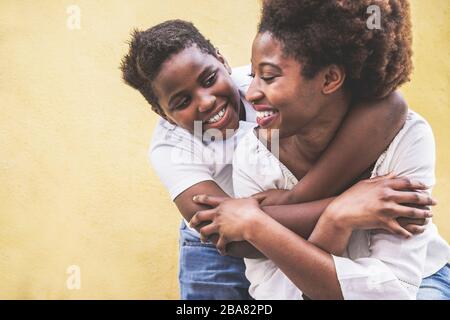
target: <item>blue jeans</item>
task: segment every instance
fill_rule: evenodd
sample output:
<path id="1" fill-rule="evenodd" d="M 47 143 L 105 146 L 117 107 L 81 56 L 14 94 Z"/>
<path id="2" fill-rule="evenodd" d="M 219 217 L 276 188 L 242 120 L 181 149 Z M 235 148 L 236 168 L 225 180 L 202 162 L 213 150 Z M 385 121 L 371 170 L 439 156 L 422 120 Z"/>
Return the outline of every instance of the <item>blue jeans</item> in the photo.
<path id="1" fill-rule="evenodd" d="M 183 220 L 180 229 L 179 279 L 181 300 L 252 300 L 248 292 L 249 282 L 245 276 L 245 265 L 243 259 L 229 256 L 221 256 L 213 244 L 202 244 L 198 236 L 188 228 L 187 228 Z"/>
<path id="2" fill-rule="evenodd" d="M 417 297 L 418 300 L 450 300 L 450 265 L 448 262 L 444 267 L 434 274 L 426 278 L 424 278 L 418 292 Z"/>

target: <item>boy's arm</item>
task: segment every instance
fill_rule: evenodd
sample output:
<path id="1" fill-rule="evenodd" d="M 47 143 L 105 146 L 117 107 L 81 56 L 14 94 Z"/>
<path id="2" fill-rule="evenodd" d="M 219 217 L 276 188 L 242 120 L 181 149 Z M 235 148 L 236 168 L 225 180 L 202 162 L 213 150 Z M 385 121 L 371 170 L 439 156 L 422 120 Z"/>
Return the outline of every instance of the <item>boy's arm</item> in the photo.
<path id="1" fill-rule="evenodd" d="M 280 206 L 264 207 L 263 210 L 267 214 L 283 225 L 287 226 L 293 231 L 304 238 L 308 238 L 321 214 L 333 198 L 308 203 Z M 174 199 L 175 203 L 183 217 L 189 222 L 194 214 L 199 211 L 211 208 L 205 205 L 199 204 L 193 201 L 193 196 L 201 194 L 207 194 L 213 196 L 225 198 L 229 196 L 213 181 L 208 180 L 198 183 L 187 189 Z M 259 258 L 264 257 L 260 252 L 247 242 L 243 241 L 239 242 L 233 242 L 228 245 L 227 250 L 228 254 L 236 257 Z M 213 236 L 208 239 L 214 243 L 217 243 L 217 237 Z M 202 224 L 195 228 L 198 232 L 206 224 Z"/>
<path id="2" fill-rule="evenodd" d="M 193 185 L 178 195 L 174 200 L 175 205 L 176 205 L 184 219 L 189 222 L 194 214 L 198 211 L 202 210 L 209 209 L 209 207 L 205 205 L 198 204 L 193 201 L 193 197 L 198 194 L 205 192 L 211 192 L 211 194 L 220 197 L 229 197 L 215 182 L 211 180 L 206 180 Z"/>
<path id="3" fill-rule="evenodd" d="M 352 231 L 347 228 L 341 228 L 343 223 L 326 223 L 326 228 L 318 228 L 322 231 L 318 237 L 316 225 L 323 212 L 328 208 L 330 203 L 337 198 L 327 198 L 327 199 L 304 203 L 288 205 L 262 207 L 262 211 L 279 223 L 303 238 L 308 239 L 313 231 L 316 231 L 315 238 L 318 242 L 317 245 L 324 242 L 317 240 L 323 235 L 324 229 L 326 238 L 332 243 L 333 248 L 338 247 L 344 248 Z M 193 201 L 193 197 L 206 192 L 210 196 L 221 198 L 228 198 L 225 192 L 213 181 L 204 181 L 194 185 L 183 192 L 174 200 L 180 212 L 187 221 L 190 221 L 193 215 L 197 212 L 203 210 L 210 209 L 210 206 L 204 205 L 197 201 Z M 236 257 L 255 259 L 265 257 L 256 248 L 246 241 L 232 242 L 227 245 L 227 254 Z M 385 201 L 380 200 L 372 203 L 372 210 L 354 209 L 356 211 L 355 216 L 360 212 L 367 211 L 369 212 L 367 220 L 375 220 L 379 217 L 383 217 L 384 207 L 390 205 Z M 410 202 L 416 205 L 425 205 L 422 199 L 411 199 L 403 202 Z M 413 224 L 418 226 L 423 225 L 423 217 L 416 217 L 418 220 Z M 217 234 L 208 239 L 216 245 L 218 239 Z M 336 254 L 336 251 L 325 245 L 321 247 L 327 251 Z M 394 211 L 389 211 L 386 215 L 394 215 L 395 212 L 401 217 L 403 210 L 398 212 Z M 198 225 L 195 229 L 200 232 L 201 228 L 210 222 Z M 402 190 L 415 190 L 416 186 L 409 187 L 405 186 Z M 406 227 L 413 222 L 400 223 L 401 227 Z M 375 227 L 389 229 L 381 223 Z M 388 221 L 390 220 L 380 218 L 380 221 Z M 360 192 L 368 196 L 369 192 Z M 361 204 L 365 202 L 362 200 L 357 203 Z M 410 215 L 410 221 L 415 217 Z M 395 229 L 389 231 L 395 234 Z M 417 229 L 410 232 L 417 233 Z M 403 215 L 409 216 L 408 212 Z M 357 190 L 355 186 L 352 190 Z M 352 196 L 347 196 L 347 198 L 352 198 Z M 405 196 L 408 194 L 404 192 Z"/>
<path id="4" fill-rule="evenodd" d="M 194 214 L 199 211 L 211 208 L 205 205 L 199 204 L 193 201 L 193 197 L 196 195 L 205 193 L 220 197 L 224 197 L 226 198 L 229 196 L 213 181 L 209 180 L 207 181 L 203 181 L 192 186 L 184 191 L 173 200 L 175 204 L 183 217 L 189 222 Z M 230 245 L 230 254 L 237 257 L 260 258 L 264 256 L 260 252 L 247 242 L 243 241 L 241 242 L 236 242 Z M 216 245 L 217 239 L 216 235 L 208 239 Z M 210 223 L 206 223 L 194 228 L 200 232 L 200 228 Z"/>
<path id="5" fill-rule="evenodd" d="M 394 92 L 382 100 L 359 103 L 353 106 L 333 140 L 316 164 L 298 184 L 293 188 L 294 197 L 298 202 L 305 201 L 311 201 L 336 195 L 344 190 L 375 162 L 380 155 L 386 150 L 391 142 L 404 125 L 407 113 L 407 104 L 398 92 Z"/>
<path id="6" fill-rule="evenodd" d="M 386 149 L 403 126 L 407 115 L 407 105 L 399 92 L 393 92 L 384 99 L 358 103 L 352 107 L 335 137 L 316 163 L 291 191 L 275 191 L 263 192 L 255 197 L 263 200 L 262 205 L 294 203 L 312 201 L 327 198 L 341 193 L 356 181 L 377 159 Z"/>

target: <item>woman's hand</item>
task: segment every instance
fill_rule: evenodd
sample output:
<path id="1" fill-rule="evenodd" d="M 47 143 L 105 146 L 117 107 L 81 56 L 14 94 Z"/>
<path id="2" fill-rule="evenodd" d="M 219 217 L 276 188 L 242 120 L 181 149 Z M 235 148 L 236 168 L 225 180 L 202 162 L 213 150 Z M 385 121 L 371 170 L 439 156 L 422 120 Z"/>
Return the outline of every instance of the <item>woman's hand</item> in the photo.
<path id="1" fill-rule="evenodd" d="M 338 226 L 343 228 L 362 229 L 382 229 L 392 233 L 407 237 L 411 237 L 413 233 L 423 233 L 424 227 L 420 226 L 421 222 L 426 223 L 426 219 L 432 217 L 432 212 L 426 207 L 436 205 L 436 201 L 422 191 L 428 188 L 423 184 L 419 182 L 414 182 L 407 178 L 397 178 L 392 174 L 389 175 L 361 181 L 356 184 L 345 192 L 332 201 L 323 214 L 323 219 L 331 219 Z M 401 218 L 403 220 L 402 225 L 398 222 Z"/>
<path id="2" fill-rule="evenodd" d="M 251 199 L 252 198 L 257 199 L 261 206 L 269 206 L 284 205 L 291 204 L 295 203 L 294 198 L 293 192 L 291 190 L 277 189 L 273 189 L 265 191 L 252 195 Z"/>
<path id="3" fill-rule="evenodd" d="M 190 226 L 195 228 L 198 225 L 206 221 L 212 221 L 211 223 L 201 228 L 200 231 L 202 241 L 204 241 L 214 234 L 219 234 L 219 238 L 216 244 L 217 248 L 222 255 L 226 254 L 226 246 L 229 242 L 246 240 L 246 235 L 249 229 L 252 225 L 252 221 L 260 216 L 265 214 L 260 208 L 258 201 L 252 198 L 242 199 L 221 198 L 205 195 L 200 195 L 193 198 L 194 202 L 207 205 L 214 207 L 213 209 L 205 210 L 197 212 L 190 221 Z"/>

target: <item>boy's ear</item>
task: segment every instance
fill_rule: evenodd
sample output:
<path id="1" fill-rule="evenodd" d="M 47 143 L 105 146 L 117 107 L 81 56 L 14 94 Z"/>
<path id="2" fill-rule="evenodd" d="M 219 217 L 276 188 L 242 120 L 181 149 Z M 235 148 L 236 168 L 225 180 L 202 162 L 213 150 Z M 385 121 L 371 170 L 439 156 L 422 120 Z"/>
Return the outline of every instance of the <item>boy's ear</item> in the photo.
<path id="1" fill-rule="evenodd" d="M 157 107 L 152 106 L 152 111 L 153 111 L 161 117 L 163 118 L 170 123 L 174 125 L 176 125 L 164 112 L 159 106 Z"/>
<path id="2" fill-rule="evenodd" d="M 232 70 L 224 56 L 220 53 L 218 49 L 216 47 L 216 55 L 218 59 L 225 67 L 229 74 L 233 73 L 232 72 Z"/>
<path id="3" fill-rule="evenodd" d="M 324 69 L 326 70 L 325 71 L 322 92 L 325 94 L 330 94 L 335 92 L 342 87 L 346 77 L 345 71 L 343 67 L 336 65 L 331 65 Z"/>

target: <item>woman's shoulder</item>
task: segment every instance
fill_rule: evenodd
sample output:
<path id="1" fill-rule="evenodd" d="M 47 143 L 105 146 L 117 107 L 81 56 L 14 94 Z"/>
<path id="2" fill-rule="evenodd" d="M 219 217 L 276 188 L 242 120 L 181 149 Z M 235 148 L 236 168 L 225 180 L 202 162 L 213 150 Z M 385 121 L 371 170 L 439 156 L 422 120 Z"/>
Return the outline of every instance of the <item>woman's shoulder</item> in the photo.
<path id="1" fill-rule="evenodd" d="M 250 150 L 255 150 L 255 149 L 257 145 L 256 137 L 253 128 L 242 133 L 235 150 L 233 159 L 233 163 L 237 162 L 241 162 L 241 160 L 245 160 L 246 155 L 247 155 L 252 151 Z"/>
<path id="2" fill-rule="evenodd" d="M 259 172 L 268 166 L 271 167 L 279 166 L 279 161 L 274 154 L 270 152 L 266 144 L 258 138 L 256 129 L 254 124 L 251 130 L 246 131 L 239 141 L 236 147 L 233 158 L 233 167 L 248 170 L 256 170 Z"/>
<path id="3" fill-rule="evenodd" d="M 404 125 L 394 140 L 398 140 L 402 139 L 409 138 L 409 139 L 418 137 L 423 136 L 433 135 L 431 127 L 426 119 L 422 116 L 416 112 L 410 109 L 408 112 L 406 120 Z"/>
<path id="4" fill-rule="evenodd" d="M 414 146 L 420 144 L 422 148 L 426 148 L 429 152 L 434 150 L 434 136 L 431 127 L 425 118 L 416 112 L 409 110 L 407 116 L 407 118 L 403 127 L 396 136 L 391 143 L 386 153 L 403 153 L 405 150 L 410 149 Z"/>
<path id="5" fill-rule="evenodd" d="M 434 185 L 435 147 L 434 137 L 431 127 L 425 119 L 417 113 L 413 111 L 409 111 L 404 125 L 383 155 L 381 155 L 376 164 L 372 175 L 377 176 L 386 174 L 390 172 L 394 172 L 399 176 L 406 176 L 421 181 L 430 186 Z"/>

